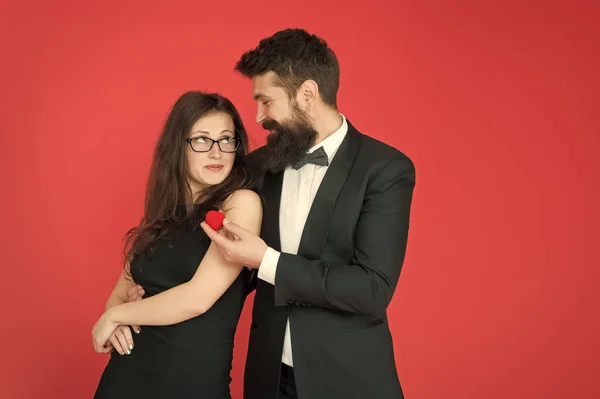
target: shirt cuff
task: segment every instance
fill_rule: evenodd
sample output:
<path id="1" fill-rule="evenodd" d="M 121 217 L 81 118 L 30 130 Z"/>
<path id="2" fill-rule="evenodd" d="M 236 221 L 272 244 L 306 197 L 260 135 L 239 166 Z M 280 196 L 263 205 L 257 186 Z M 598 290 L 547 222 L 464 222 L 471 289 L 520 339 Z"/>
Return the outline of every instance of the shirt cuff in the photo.
<path id="1" fill-rule="evenodd" d="M 268 247 L 264 255 L 258 270 L 257 276 L 262 280 L 274 285 L 278 261 L 281 253 L 269 247 Z"/>

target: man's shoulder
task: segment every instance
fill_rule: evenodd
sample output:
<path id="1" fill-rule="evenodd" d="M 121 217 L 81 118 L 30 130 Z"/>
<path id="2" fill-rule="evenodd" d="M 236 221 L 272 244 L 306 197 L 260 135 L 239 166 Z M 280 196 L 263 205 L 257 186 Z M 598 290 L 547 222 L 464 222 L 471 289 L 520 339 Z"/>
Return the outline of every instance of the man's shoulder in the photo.
<path id="1" fill-rule="evenodd" d="M 255 185 L 258 190 L 260 190 L 265 177 L 265 170 L 264 166 L 266 162 L 267 153 L 265 145 L 249 153 L 242 158 L 242 162 L 246 169 L 251 175 Z"/>
<path id="2" fill-rule="evenodd" d="M 245 155 L 243 159 L 245 164 L 252 169 L 261 170 L 266 160 L 267 154 L 267 150 L 265 145 L 256 149 Z"/>
<path id="3" fill-rule="evenodd" d="M 361 137 L 361 145 L 360 154 L 365 157 L 368 163 L 379 164 L 388 164 L 391 162 L 404 164 L 414 169 L 414 164 L 410 157 L 402 151 L 395 147 L 358 130 L 352 126 L 351 129 L 354 129 Z"/>

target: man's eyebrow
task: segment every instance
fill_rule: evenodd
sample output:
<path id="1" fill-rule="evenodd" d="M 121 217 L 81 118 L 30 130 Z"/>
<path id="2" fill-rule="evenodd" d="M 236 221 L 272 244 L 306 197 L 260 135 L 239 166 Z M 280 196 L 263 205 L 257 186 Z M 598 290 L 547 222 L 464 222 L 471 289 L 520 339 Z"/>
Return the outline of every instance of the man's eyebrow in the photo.
<path id="1" fill-rule="evenodd" d="M 265 99 L 269 99 L 269 97 L 261 93 L 256 93 L 258 94 L 253 95 L 253 99 L 256 100 Z"/>

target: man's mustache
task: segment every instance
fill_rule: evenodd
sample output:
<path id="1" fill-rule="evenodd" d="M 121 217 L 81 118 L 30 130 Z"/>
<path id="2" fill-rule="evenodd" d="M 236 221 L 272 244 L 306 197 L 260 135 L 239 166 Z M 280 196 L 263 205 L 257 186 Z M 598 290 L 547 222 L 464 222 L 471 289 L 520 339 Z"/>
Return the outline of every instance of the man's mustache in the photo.
<path id="1" fill-rule="evenodd" d="M 281 126 L 279 123 L 274 120 L 264 120 L 261 125 L 266 130 L 273 131 L 271 130 L 275 130 L 280 131 L 282 127 Z"/>

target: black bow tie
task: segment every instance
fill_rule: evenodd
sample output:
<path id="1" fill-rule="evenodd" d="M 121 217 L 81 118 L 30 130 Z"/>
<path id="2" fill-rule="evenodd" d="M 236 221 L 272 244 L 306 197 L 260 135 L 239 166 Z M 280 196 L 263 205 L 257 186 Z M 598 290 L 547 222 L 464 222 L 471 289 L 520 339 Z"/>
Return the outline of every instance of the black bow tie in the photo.
<path id="1" fill-rule="evenodd" d="M 293 164 L 292 167 L 297 170 L 306 164 L 312 163 L 313 164 L 323 166 L 328 166 L 328 158 L 327 154 L 322 146 L 316 150 L 311 153 L 305 154 L 303 158 Z"/>

